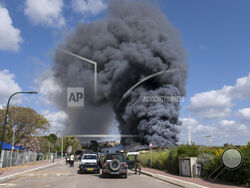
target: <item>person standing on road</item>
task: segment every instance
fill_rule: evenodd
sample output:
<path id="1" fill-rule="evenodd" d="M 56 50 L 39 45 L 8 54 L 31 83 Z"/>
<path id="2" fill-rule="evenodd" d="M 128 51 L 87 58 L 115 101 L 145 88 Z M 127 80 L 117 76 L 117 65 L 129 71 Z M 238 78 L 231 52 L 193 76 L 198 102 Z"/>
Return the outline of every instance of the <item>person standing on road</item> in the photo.
<path id="1" fill-rule="evenodd" d="M 104 157 L 105 159 L 104 155 L 101 155 L 99 161 L 99 166 L 101 169 L 104 163 Z"/>
<path id="2" fill-rule="evenodd" d="M 136 164 L 135 169 L 135 174 L 137 174 L 138 169 L 139 171 L 139 176 L 141 173 L 141 166 L 142 166 L 141 162 L 138 155 L 137 157 L 136 155 L 135 160 Z"/>

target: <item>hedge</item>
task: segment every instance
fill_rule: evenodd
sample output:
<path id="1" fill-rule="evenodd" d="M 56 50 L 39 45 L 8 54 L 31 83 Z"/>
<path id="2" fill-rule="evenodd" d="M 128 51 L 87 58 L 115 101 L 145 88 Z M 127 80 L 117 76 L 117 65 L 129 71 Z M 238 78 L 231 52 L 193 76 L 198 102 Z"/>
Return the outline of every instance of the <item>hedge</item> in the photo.
<path id="1" fill-rule="evenodd" d="M 198 163 L 201 164 L 202 169 L 201 172 L 202 177 L 207 179 L 210 174 L 221 165 L 220 158 L 222 154 L 226 147 L 209 147 L 199 146 L 192 144 L 194 145 L 182 145 L 174 147 L 170 149 L 161 150 L 152 152 L 152 168 L 163 170 L 173 174 L 179 174 L 179 166 L 178 161 L 179 157 L 198 157 Z M 217 181 L 236 184 L 239 185 L 250 186 L 250 141 L 247 146 L 237 146 L 238 150 L 239 148 L 243 155 L 243 162 L 241 167 L 235 170 L 230 170 L 226 169 L 218 176 Z M 150 166 L 150 152 L 139 154 L 144 167 L 148 167 Z"/>

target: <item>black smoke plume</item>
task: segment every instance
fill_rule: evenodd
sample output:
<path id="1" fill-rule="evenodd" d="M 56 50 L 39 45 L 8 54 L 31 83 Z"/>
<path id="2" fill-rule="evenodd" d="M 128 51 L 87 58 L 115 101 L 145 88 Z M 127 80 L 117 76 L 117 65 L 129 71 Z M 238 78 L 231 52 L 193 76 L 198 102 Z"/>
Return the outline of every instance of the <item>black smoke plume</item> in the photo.
<path id="1" fill-rule="evenodd" d="M 146 1 L 132 1 L 110 0 L 108 5 L 107 16 L 103 19 L 86 24 L 82 23 L 78 24 L 75 30 L 68 34 L 64 43 L 57 47 L 97 62 L 98 80 L 98 98 L 95 104 L 93 100 L 93 88 L 94 78 L 92 65 L 70 56 L 58 50 L 55 51 L 53 71 L 55 80 L 63 90 L 54 100 L 58 107 L 65 111 L 69 117 L 67 124 L 67 131 L 74 134 L 101 134 L 108 133 L 113 118 L 115 117 L 119 124 L 119 130 L 121 134 L 132 134 L 141 135 L 137 138 L 122 138 L 122 144 L 127 145 L 138 143 L 144 145 L 151 142 L 155 145 L 165 147 L 174 145 L 178 140 L 177 134 L 181 123 L 178 118 L 179 116 L 179 102 L 170 100 L 163 102 L 147 102 L 143 99 L 148 96 L 185 96 L 185 85 L 188 67 L 185 52 L 182 47 L 180 37 L 178 32 L 159 9 L 155 7 Z M 85 105 L 84 109 L 74 109 L 66 107 L 66 87 L 85 87 Z M 166 70 L 177 70 L 160 75 L 148 80 L 137 87 L 117 106 L 123 95 L 128 89 L 142 79 L 149 75 Z"/>

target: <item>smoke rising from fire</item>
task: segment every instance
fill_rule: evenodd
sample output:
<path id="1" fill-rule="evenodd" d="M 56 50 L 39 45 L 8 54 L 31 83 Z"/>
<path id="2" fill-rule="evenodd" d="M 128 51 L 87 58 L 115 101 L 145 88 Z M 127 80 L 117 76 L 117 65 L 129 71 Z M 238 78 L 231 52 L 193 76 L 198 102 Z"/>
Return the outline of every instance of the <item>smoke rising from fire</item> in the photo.
<path id="1" fill-rule="evenodd" d="M 182 47 L 179 33 L 159 10 L 146 1 L 132 1 L 110 0 L 108 5 L 107 16 L 103 19 L 86 24 L 82 23 L 78 24 L 75 30 L 69 33 L 64 43 L 58 46 L 58 47 L 97 62 L 98 81 L 97 90 L 98 101 L 96 105 L 93 101 L 93 87 L 94 80 L 93 69 L 93 65 L 87 63 L 63 53 L 58 50 L 55 51 L 53 71 L 55 79 L 60 87 L 64 88 L 62 93 L 58 91 L 57 97 L 53 99 L 57 106 L 68 114 L 67 131 L 76 134 L 105 134 L 109 130 L 110 122 L 115 117 L 119 124 L 119 130 L 121 134 L 139 134 L 140 138 L 122 138 L 122 144 L 128 145 L 134 142 L 144 144 L 151 142 L 155 145 L 164 147 L 174 145 L 178 140 L 178 127 L 182 124 L 179 120 L 179 102 L 174 101 L 160 102 L 148 102 L 143 101 L 143 97 L 148 96 L 185 96 L 185 85 L 188 67 L 185 52 Z M 66 87 L 84 87 L 85 93 L 85 105 L 84 109 L 74 109 L 66 108 Z M 122 102 L 117 109 L 116 106 L 124 94 L 129 88 L 142 79 L 150 75 L 165 70 L 176 70 L 153 78 L 146 81 L 131 91 L 129 95 Z"/>

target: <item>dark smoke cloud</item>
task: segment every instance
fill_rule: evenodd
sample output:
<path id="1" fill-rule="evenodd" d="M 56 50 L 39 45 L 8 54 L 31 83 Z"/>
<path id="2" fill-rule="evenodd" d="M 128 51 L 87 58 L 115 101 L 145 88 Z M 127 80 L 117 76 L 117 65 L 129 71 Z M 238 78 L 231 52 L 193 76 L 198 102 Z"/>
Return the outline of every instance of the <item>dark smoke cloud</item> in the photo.
<path id="1" fill-rule="evenodd" d="M 58 47 L 79 55 L 93 60 L 98 63 L 98 104 L 94 106 L 93 99 L 93 66 L 89 64 L 56 50 L 55 54 L 53 72 L 56 79 L 61 88 L 74 87 L 85 87 L 85 107 L 83 110 L 66 108 L 65 93 L 58 93 L 55 103 L 69 115 L 68 125 L 67 123 L 68 130 L 72 133 L 82 134 L 87 133 L 107 133 L 109 123 L 114 115 L 119 123 L 119 129 L 121 134 L 139 134 L 140 138 L 129 139 L 123 138 L 121 142 L 125 145 L 135 142 L 141 143 L 142 145 L 151 142 L 155 145 L 164 147 L 174 145 L 178 140 L 178 128 L 181 124 L 178 118 L 179 114 L 179 102 L 170 101 L 161 103 L 148 103 L 143 101 L 144 96 L 185 96 L 185 85 L 188 67 L 185 52 L 181 46 L 181 40 L 178 32 L 160 11 L 145 1 L 135 1 L 109 0 L 107 18 L 87 24 L 78 24 L 76 30 L 70 33 L 63 44 Z M 163 74 L 147 81 L 133 90 L 128 97 L 124 99 L 120 106 L 116 106 L 124 94 L 129 88 L 140 80 L 151 74 L 165 70 L 174 70 L 178 70 L 170 73 Z"/>

